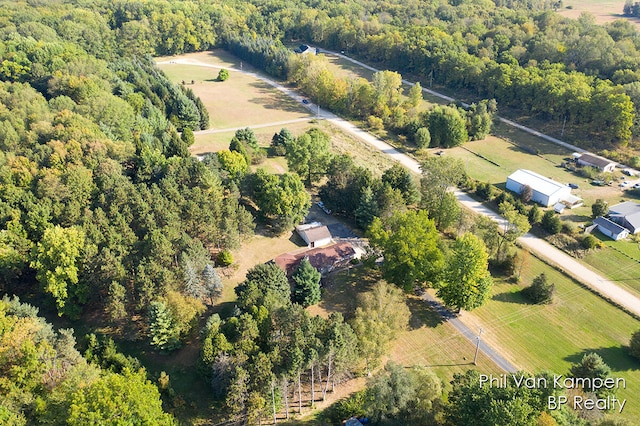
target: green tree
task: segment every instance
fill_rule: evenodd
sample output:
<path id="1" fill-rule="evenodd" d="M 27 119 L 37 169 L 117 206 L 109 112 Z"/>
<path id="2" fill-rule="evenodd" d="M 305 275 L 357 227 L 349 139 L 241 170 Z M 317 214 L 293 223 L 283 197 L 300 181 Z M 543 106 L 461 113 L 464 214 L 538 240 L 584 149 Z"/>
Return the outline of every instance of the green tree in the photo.
<path id="1" fill-rule="evenodd" d="M 294 298 L 296 302 L 305 307 L 317 304 L 321 298 L 321 291 L 320 284 L 321 274 L 311 264 L 307 258 L 304 258 L 300 263 L 295 271 L 292 275 L 292 278 L 295 283 Z"/>
<path id="2" fill-rule="evenodd" d="M 546 275 L 542 273 L 534 279 L 531 285 L 522 291 L 526 298 L 537 304 L 548 304 L 552 302 L 554 291 L 555 293 L 555 285 L 548 282 Z"/>
<path id="3" fill-rule="evenodd" d="M 286 273 L 278 266 L 274 263 L 256 265 L 247 272 L 245 281 L 238 285 L 235 289 L 239 304 L 243 309 L 248 309 L 252 306 L 265 306 L 270 310 L 282 306 L 289 305 L 291 297 L 291 288 Z"/>
<path id="4" fill-rule="evenodd" d="M 287 173 L 278 176 L 268 174 L 262 169 L 258 169 L 256 173 L 248 177 L 247 184 L 250 189 L 253 201 L 257 204 L 261 214 L 271 223 L 275 232 L 281 233 L 291 229 L 304 218 L 311 204 L 311 199 L 299 177 L 295 174 Z"/>
<path id="5" fill-rule="evenodd" d="M 228 80 L 230 75 L 229 76 L 229 71 L 223 68 L 219 71 L 217 78 L 217 80 L 222 82 Z"/>
<path id="6" fill-rule="evenodd" d="M 166 305 L 166 304 L 160 301 L 153 301 L 149 308 L 149 321 L 151 344 L 160 349 L 170 351 L 178 348 L 180 344 L 179 337 L 180 331 L 171 312 Z"/>
<path id="7" fill-rule="evenodd" d="M 603 380 L 610 376 L 611 372 L 611 368 L 605 363 L 601 356 L 593 352 L 584 355 L 580 363 L 572 365 L 570 372 L 571 377 L 590 379 L 598 378 Z M 593 392 L 600 397 L 601 397 L 612 391 L 612 389 L 598 388 L 586 386 L 582 389 L 586 392 Z"/>
<path id="8" fill-rule="evenodd" d="M 445 412 L 447 421 L 456 425 L 471 424 L 479 426 L 491 426 L 496 424 L 513 426 L 530 425 L 536 425 L 539 417 L 545 408 L 547 397 L 555 390 L 542 388 L 528 388 L 524 386 L 515 386 L 510 380 L 506 387 L 490 386 L 480 383 L 480 373 L 475 370 L 469 370 L 464 374 L 455 373 L 452 383 L 452 389 L 449 393 Z M 522 373 L 527 377 L 532 377 L 526 373 Z M 547 380 L 553 380 L 550 376 Z M 517 378 L 520 373 L 516 373 Z"/>
<path id="9" fill-rule="evenodd" d="M 422 195 L 421 200 L 421 207 L 427 210 L 429 214 L 434 220 L 438 229 L 443 230 L 452 225 L 456 222 L 460 211 L 460 208 L 453 194 L 449 193 L 449 189 L 459 184 L 464 178 L 465 174 L 464 167 L 460 161 L 449 157 L 428 157 L 422 165 L 422 174 L 420 190 Z"/>
<path id="10" fill-rule="evenodd" d="M 355 316 L 351 324 L 358 340 L 358 348 L 361 355 L 365 359 L 367 372 L 374 368 L 382 355 L 386 353 L 391 342 L 399 332 L 407 328 L 410 311 L 406 304 L 404 295 L 400 289 L 381 281 L 375 284 L 370 292 L 359 295 Z"/>
<path id="11" fill-rule="evenodd" d="M 37 270 L 36 278 L 43 286 L 45 292 L 51 294 L 55 300 L 59 315 L 68 314 L 77 311 L 76 303 L 84 303 L 86 296 L 86 287 L 79 283 L 78 275 L 80 260 L 85 238 L 81 230 L 74 228 L 64 228 L 57 225 L 45 230 L 42 238 L 36 246 L 31 267 Z M 68 304 L 70 296 L 73 302 Z"/>
<path id="12" fill-rule="evenodd" d="M 409 89 L 408 96 L 408 106 L 412 108 L 418 107 L 421 103 L 423 99 L 422 87 L 418 81 Z"/>
<path id="13" fill-rule="evenodd" d="M 469 232 L 456 239 L 447 258 L 447 264 L 442 275 L 442 279 L 438 286 L 438 296 L 442 298 L 446 305 L 459 309 L 472 310 L 482 305 L 487 299 L 490 293 L 492 285 L 492 280 L 488 270 L 488 255 L 483 242 L 477 237 Z"/>
<path id="14" fill-rule="evenodd" d="M 429 129 L 426 127 L 420 127 L 415 133 L 413 137 L 415 143 L 418 148 L 426 148 L 430 146 L 431 140 L 431 135 Z"/>
<path id="15" fill-rule="evenodd" d="M 279 132 L 274 134 L 272 138 L 271 146 L 274 155 L 279 156 L 284 156 L 286 153 L 288 144 L 295 142 L 295 138 L 291 132 L 287 128 L 282 128 Z"/>
<path id="16" fill-rule="evenodd" d="M 541 210 L 536 203 L 530 209 L 528 213 L 528 219 L 530 224 L 536 224 L 540 223 L 543 214 Z"/>
<path id="17" fill-rule="evenodd" d="M 216 153 L 219 162 L 222 169 L 227 172 L 230 180 L 238 181 L 249 171 L 249 166 L 241 152 L 226 150 L 221 150 Z"/>
<path id="18" fill-rule="evenodd" d="M 286 146 L 286 157 L 289 168 L 297 173 L 305 182 L 308 185 L 318 181 L 327 171 L 331 156 L 329 149 L 329 143 L 330 139 L 327 134 L 316 128 L 312 128 Z"/>
<path id="19" fill-rule="evenodd" d="M 426 119 L 431 137 L 431 145 L 443 147 L 447 148 L 461 145 L 469 139 L 467 131 L 465 118 L 456 107 L 442 106 L 437 106 L 426 115 Z"/>
<path id="20" fill-rule="evenodd" d="M 67 425 L 105 424 L 115 422 L 122 424 L 140 424 L 175 425 L 176 423 L 173 417 L 162 410 L 162 404 L 158 388 L 146 379 L 146 373 L 142 371 L 135 373 L 126 370 L 121 374 L 107 373 L 89 385 L 77 390 L 71 397 L 72 401 L 66 421 Z"/>
<path id="21" fill-rule="evenodd" d="M 385 221 L 375 217 L 367 233 L 371 244 L 375 248 L 382 251 L 384 256 L 383 273 L 385 279 L 402 287 L 407 291 L 411 291 L 415 285 L 420 285 L 435 282 L 443 267 L 443 255 L 439 247 L 439 236 L 434 224 L 425 211 L 408 211 L 403 213 L 397 212 Z"/>
<path id="22" fill-rule="evenodd" d="M 551 234 L 556 234 L 562 230 L 562 223 L 560 219 L 553 210 L 547 210 L 544 214 L 540 223 L 542 228 Z"/>
<path id="23" fill-rule="evenodd" d="M 215 269 L 211 264 L 207 264 L 204 268 L 202 272 L 202 281 L 205 293 L 209 298 L 212 304 L 222 296 L 223 286 L 222 281 L 219 275 Z"/>
<path id="24" fill-rule="evenodd" d="M 596 218 L 600 216 L 605 216 L 607 215 L 609 211 L 608 204 L 605 200 L 601 199 L 597 199 L 591 207 L 592 211 L 592 218 Z"/>
<path id="25" fill-rule="evenodd" d="M 383 173 L 382 178 L 382 182 L 388 184 L 393 188 L 401 191 L 405 200 L 406 204 L 411 205 L 417 203 L 420 197 L 420 194 L 415 180 L 410 171 L 398 163 L 394 163 L 394 165 Z"/>
<path id="26" fill-rule="evenodd" d="M 185 143 L 187 147 L 192 146 L 195 141 L 195 137 L 192 129 L 188 127 L 182 131 L 181 136 L 181 140 Z"/>
<path id="27" fill-rule="evenodd" d="M 640 330 L 639 330 L 634 333 L 633 334 L 630 340 L 629 348 L 630 350 L 630 354 L 639 360 L 640 360 Z"/>
<path id="28" fill-rule="evenodd" d="M 359 204 L 354 213 L 356 220 L 356 224 L 365 230 L 372 222 L 374 217 L 378 216 L 379 212 L 378 209 L 378 205 L 371 188 L 370 187 L 366 187 L 361 195 Z"/>

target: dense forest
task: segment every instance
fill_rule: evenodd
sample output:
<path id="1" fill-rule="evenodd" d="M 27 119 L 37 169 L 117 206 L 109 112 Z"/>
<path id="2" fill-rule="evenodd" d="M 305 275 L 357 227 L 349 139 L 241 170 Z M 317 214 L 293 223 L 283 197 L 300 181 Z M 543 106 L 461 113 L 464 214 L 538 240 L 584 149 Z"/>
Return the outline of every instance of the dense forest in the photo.
<path id="1" fill-rule="evenodd" d="M 567 124 L 578 143 L 612 149 L 630 144 L 640 132 L 636 105 L 640 105 L 640 35 L 626 20 L 598 27 L 588 15 L 571 21 L 553 14 L 553 2 L 505 0 L 409 1 L 225 1 L 27 0 L 0 3 L 0 294 L 21 296 L 0 300 L 0 424 L 97 424 L 121 415 L 124 424 L 173 424 L 174 418 L 163 411 L 159 392 L 137 360 L 119 353 L 113 340 L 88 334 L 80 353 L 71 329 L 54 330 L 31 304 L 71 322 L 87 316 L 160 352 L 178 348 L 222 291 L 219 267 L 231 264 L 230 253 L 259 223 L 276 234 L 289 230 L 308 210 L 311 200 L 305 189 L 327 174 L 321 194 L 331 208 L 369 231 L 375 248 L 401 260 L 407 253 L 392 251 L 404 237 L 425 235 L 425 270 L 383 269 L 384 279 L 410 291 L 416 283 L 439 281 L 441 295 L 452 307 L 474 308 L 486 298 L 491 279 L 486 273 L 488 257 L 503 260 L 506 244 L 493 226 L 483 225 L 498 243 L 486 249 L 478 238 L 465 234 L 449 245 L 438 241 L 438 231 L 454 224 L 458 213 L 450 197 L 425 183 L 420 190 L 406 173 L 396 167 L 377 179 L 346 157 L 327 154 L 327 136 L 314 129 L 296 138 L 284 131 L 273 137 L 295 174 L 247 173 L 263 154 L 249 131 L 238 131 L 227 150 L 199 161 L 188 154 L 194 131 L 209 127 L 209 112 L 190 89 L 171 83 L 154 65 L 151 57 L 223 47 L 271 74 L 294 82 L 329 108 L 378 124 L 394 126 L 419 144 L 455 145 L 469 137 L 483 138 L 497 106 Z M 323 397 L 346 377 L 376 368 L 392 336 L 406 325 L 407 312 L 398 289 L 381 281 L 360 301 L 352 319 L 312 317 L 302 308 L 319 300 L 319 275 L 303 263 L 294 274 L 294 292 L 280 269 L 267 265 L 256 265 L 236 290 L 238 305 L 230 317 L 210 316 L 201 332 L 200 367 L 219 417 L 257 423 L 278 407 L 288 407 L 292 388 L 301 412 L 301 387 L 318 384 Z M 413 421 L 431 424 L 468 421 L 461 405 L 445 404 L 438 381 L 421 370 L 406 372 L 391 365 L 371 378 L 368 391 L 354 396 L 381 422 Z M 355 55 L 394 71 L 379 72 L 373 83 L 335 80 L 311 59 L 296 59 L 284 43 L 300 40 Z M 399 71 L 422 82 L 462 90 L 474 104 L 467 112 L 449 105 L 421 115 L 411 115 L 421 95 L 417 85 L 406 104 L 399 101 Z M 480 287 L 478 300 L 457 301 L 453 283 L 439 277 L 472 252 L 479 253 L 473 285 Z M 529 423 L 546 415 L 537 395 L 525 394 L 517 399 Z M 449 402 L 472 397 L 477 376 L 456 376 Z M 432 164 L 426 183 L 461 176 L 456 164 Z M 384 405 L 375 405 L 391 382 L 403 383 Z M 486 424 L 492 424 L 510 408 L 500 406 Z M 157 382 L 164 394 L 171 394 L 166 376 Z M 421 399 L 408 402 L 406 395 L 420 394 Z M 419 204 L 428 214 L 407 209 Z M 308 78 L 315 66 L 317 79 Z"/>

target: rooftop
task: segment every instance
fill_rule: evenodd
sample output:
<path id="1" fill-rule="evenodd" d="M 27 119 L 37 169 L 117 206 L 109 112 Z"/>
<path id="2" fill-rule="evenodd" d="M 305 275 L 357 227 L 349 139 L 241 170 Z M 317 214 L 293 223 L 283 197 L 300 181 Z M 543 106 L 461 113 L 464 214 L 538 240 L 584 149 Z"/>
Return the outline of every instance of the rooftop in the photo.
<path id="1" fill-rule="evenodd" d="M 577 159 L 579 160 L 593 165 L 598 167 L 603 168 L 611 164 L 617 164 L 612 161 L 605 158 L 588 153 L 584 153 Z"/>
<path id="2" fill-rule="evenodd" d="M 293 272 L 301 260 L 306 256 L 313 267 L 322 272 L 328 272 L 341 262 L 352 259 L 356 254 L 356 252 L 351 244 L 347 242 L 341 242 L 333 245 L 314 249 L 295 254 L 291 253 L 282 254 L 274 259 L 274 262 L 289 275 Z"/>
<path id="3" fill-rule="evenodd" d="M 627 229 L 599 215 L 593 222 L 594 224 L 606 229 L 614 234 L 619 234 L 623 232 L 628 232 Z"/>
<path id="4" fill-rule="evenodd" d="M 546 195 L 551 195 L 558 191 L 566 188 L 566 185 L 560 183 L 534 172 L 524 169 L 520 169 L 509 175 L 508 178 L 523 185 L 527 185 L 536 191 Z"/>

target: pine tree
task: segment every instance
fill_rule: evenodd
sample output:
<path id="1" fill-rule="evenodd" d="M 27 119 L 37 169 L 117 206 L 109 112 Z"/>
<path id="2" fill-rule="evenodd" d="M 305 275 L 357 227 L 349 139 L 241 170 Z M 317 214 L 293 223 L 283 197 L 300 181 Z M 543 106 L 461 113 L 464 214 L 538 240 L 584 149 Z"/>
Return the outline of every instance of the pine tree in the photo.
<path id="1" fill-rule="evenodd" d="M 218 299 L 222 296 L 223 285 L 221 279 L 219 275 L 215 269 L 211 264 L 207 264 L 202 272 L 202 281 L 204 286 L 204 290 L 206 294 L 210 299 L 211 303 Z"/>
<path id="2" fill-rule="evenodd" d="M 202 282 L 200 277 L 195 268 L 190 260 L 186 260 L 183 265 L 184 283 L 184 290 L 185 294 L 194 298 L 199 299 L 204 295 L 205 289 Z"/>
<path id="3" fill-rule="evenodd" d="M 373 218 L 379 215 L 379 211 L 377 201 L 370 187 L 366 187 L 363 191 L 361 197 L 360 202 L 355 212 L 356 223 L 362 228 L 365 229 L 370 225 L 373 220 Z"/>
<path id="4" fill-rule="evenodd" d="M 163 302 L 156 301 L 151 303 L 149 311 L 150 323 L 151 344 L 156 347 L 162 350 L 172 350 L 178 348 L 180 344 L 178 337 L 179 331 L 169 310 Z"/>
<path id="5" fill-rule="evenodd" d="M 294 273 L 292 277 L 295 283 L 295 291 L 294 293 L 295 301 L 305 307 L 316 304 L 320 301 L 321 297 L 320 282 L 321 274 L 312 266 L 307 258 L 304 258 Z"/>

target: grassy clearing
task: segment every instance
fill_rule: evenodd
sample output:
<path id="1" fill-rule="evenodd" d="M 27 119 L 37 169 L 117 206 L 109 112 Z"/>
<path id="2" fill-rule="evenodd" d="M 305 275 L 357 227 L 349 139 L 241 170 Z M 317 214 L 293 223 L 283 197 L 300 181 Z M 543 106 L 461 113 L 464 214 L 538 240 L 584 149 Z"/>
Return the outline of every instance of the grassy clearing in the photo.
<path id="1" fill-rule="evenodd" d="M 566 374 L 573 363 L 579 362 L 585 353 L 598 352 L 612 369 L 612 376 L 626 378 L 628 388 L 619 390 L 617 396 L 628 400 L 622 417 L 629 420 L 640 418 L 640 401 L 636 398 L 640 393 L 640 364 L 628 355 L 626 347 L 632 333 L 640 328 L 640 322 L 616 308 L 534 257 L 529 257 L 522 271 L 521 284 L 515 285 L 496 279 L 492 299 L 484 306 L 470 313 L 463 313 L 462 320 L 470 326 L 484 327 L 483 339 L 489 342 L 518 367 L 533 372 L 548 370 L 558 374 Z M 556 296 L 552 305 L 530 305 L 524 299 L 519 292 L 543 271 L 556 286 Z"/>
<path id="2" fill-rule="evenodd" d="M 219 69 L 196 65 L 176 63 L 167 63 L 158 65 L 171 80 L 178 83 L 185 81 L 195 94 L 200 97 L 210 113 L 210 120 L 211 128 L 225 128 L 257 125 L 310 117 L 309 111 L 285 94 L 277 90 L 260 80 L 237 71 L 230 71 L 230 79 L 224 82 L 216 81 Z M 228 54 L 215 50 L 216 51 L 192 53 L 180 56 L 179 60 L 187 60 L 197 63 L 219 66 L 240 66 L 236 62 L 231 60 Z M 179 58 L 159 58 L 158 62 L 174 60 Z M 243 69 L 248 70 L 247 66 L 243 65 Z M 189 84 L 193 79 L 195 84 Z"/>
<path id="3" fill-rule="evenodd" d="M 618 19 L 628 19 L 622 16 L 623 8 L 625 0 L 565 0 L 563 3 L 563 8 L 558 10 L 558 13 L 563 16 L 575 19 L 579 18 L 580 14 L 587 12 L 593 14 L 597 23 L 602 24 Z M 629 20 L 639 26 L 639 21 L 630 18 Z"/>

